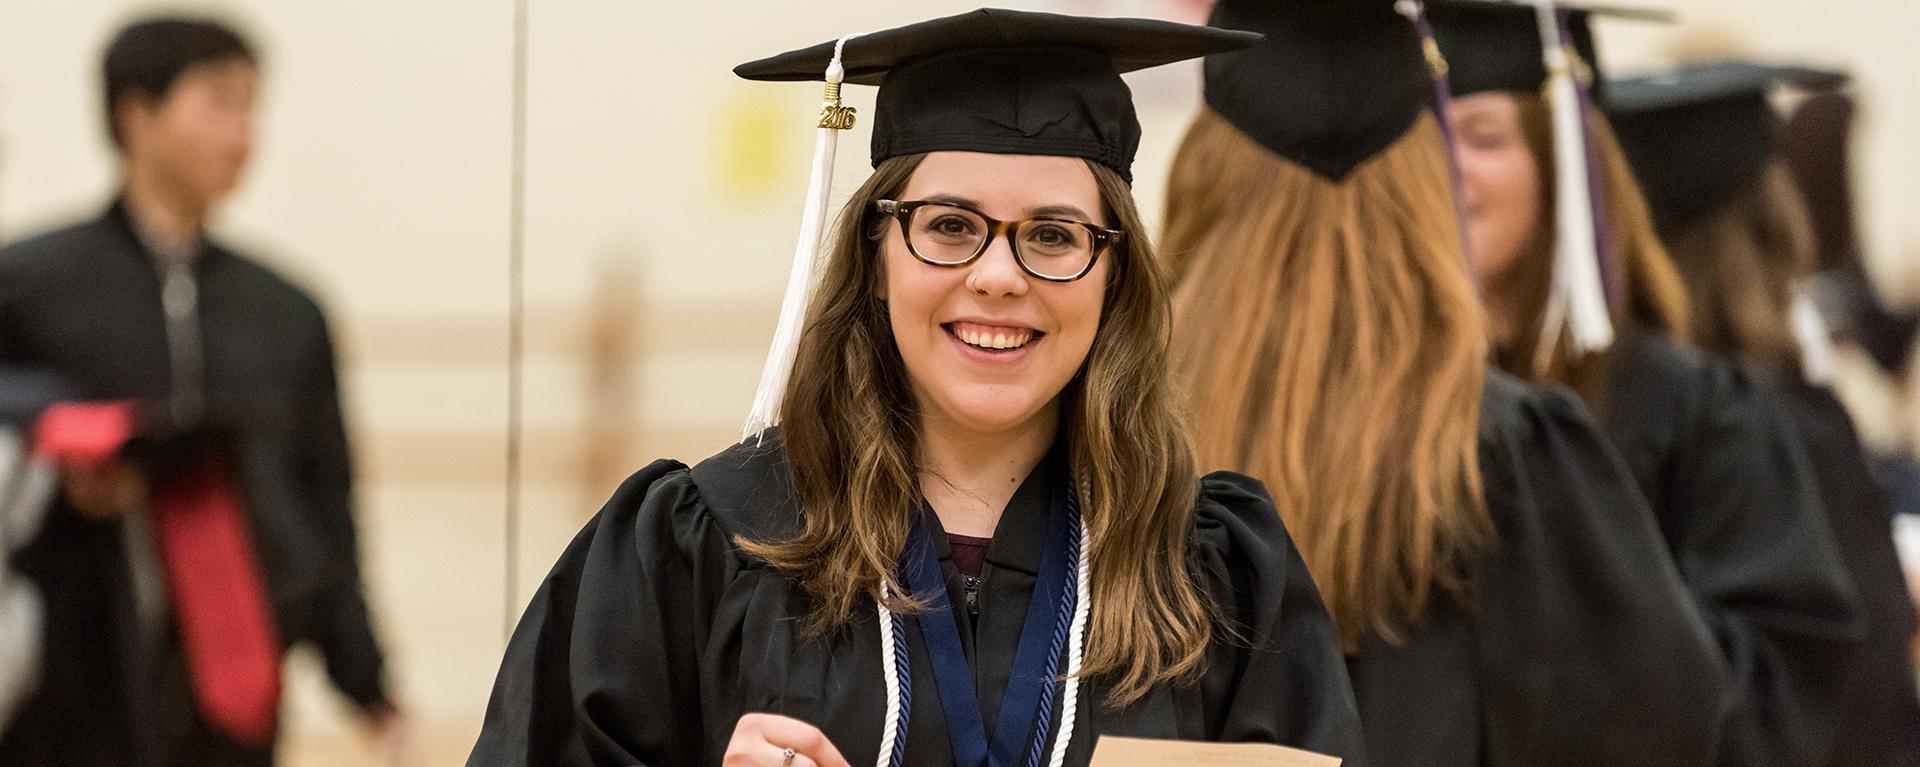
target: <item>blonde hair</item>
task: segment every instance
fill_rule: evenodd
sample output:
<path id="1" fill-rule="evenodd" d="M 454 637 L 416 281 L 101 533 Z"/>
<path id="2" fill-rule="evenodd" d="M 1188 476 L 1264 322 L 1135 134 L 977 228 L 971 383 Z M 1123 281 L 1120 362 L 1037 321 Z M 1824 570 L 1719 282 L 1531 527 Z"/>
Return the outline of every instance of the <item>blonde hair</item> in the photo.
<path id="1" fill-rule="evenodd" d="M 1217 613 L 1185 567 L 1196 496 L 1192 452 L 1166 376 L 1169 314 L 1165 281 L 1126 182 L 1105 166 L 1089 162 L 1111 224 L 1129 235 L 1123 245 L 1102 257 L 1111 259 L 1098 332 L 1079 374 L 1061 391 L 1062 437 L 1068 442 L 1090 544 L 1091 585 L 1089 641 L 1082 674 L 1115 676 L 1109 702 L 1119 705 L 1140 698 L 1152 684 L 1191 677 L 1201 671 Z M 849 201 L 837 226 L 822 279 L 814 294 L 784 405 L 783 444 L 804 514 L 804 530 L 789 541 L 739 543 L 780 570 L 815 599 L 808 627 L 820 634 L 844 626 L 858 603 L 882 598 L 882 585 L 900 594 L 892 575 L 909 534 L 909 510 L 918 495 L 919 410 L 879 292 L 885 280 L 879 243 L 891 222 L 870 212 L 876 200 L 898 196 L 925 155 L 887 159 Z M 898 596 L 884 601 L 897 611 L 914 611 L 922 605 Z"/>
<path id="2" fill-rule="evenodd" d="M 1661 233 L 1685 283 L 1692 308 L 1691 321 L 1695 342 L 1708 349 L 1743 354 L 1761 363 L 1785 369 L 1798 368 L 1802 353 L 1791 323 L 1794 281 L 1812 271 L 1815 261 L 1815 241 L 1811 219 L 1793 179 L 1782 160 L 1771 160 L 1758 178 L 1723 205 L 1697 220 Z"/>
<path id="3" fill-rule="evenodd" d="M 1683 342 L 1691 338 L 1686 289 L 1673 262 L 1655 230 L 1649 210 L 1628 163 L 1604 117 L 1589 109 L 1585 115 L 1592 147 L 1599 155 L 1609 260 L 1625 288 L 1625 300 L 1612 312 L 1617 335 L 1626 335 L 1640 326 L 1660 330 Z M 1565 337 L 1554 339 L 1548 370 L 1534 369 L 1552 270 L 1556 224 L 1551 217 L 1555 207 L 1554 147 L 1550 113 L 1543 99 L 1535 93 L 1511 93 L 1519 108 L 1521 128 L 1540 175 L 1542 222 L 1507 282 L 1487 288 L 1522 291 L 1517 333 L 1507 347 L 1494 349 L 1495 358 L 1504 370 L 1526 380 L 1563 382 L 1575 388 L 1594 410 L 1604 410 L 1611 367 L 1610 350 L 1569 360 Z"/>
<path id="4" fill-rule="evenodd" d="M 1370 632 L 1395 641 L 1402 627 L 1420 622 L 1436 592 L 1465 597 L 1465 558 L 1494 534 L 1481 492 L 1477 455 L 1477 430 L 1487 351 L 1484 321 L 1465 263 L 1441 135 L 1431 114 L 1422 115 L 1404 137 L 1340 181 L 1331 181 L 1260 146 L 1211 110 L 1202 110 L 1177 151 L 1169 187 L 1164 248 L 1177 262 L 1175 350 L 1191 404 L 1201 467 L 1242 471 L 1265 481 L 1338 626 L 1348 653 Z"/>

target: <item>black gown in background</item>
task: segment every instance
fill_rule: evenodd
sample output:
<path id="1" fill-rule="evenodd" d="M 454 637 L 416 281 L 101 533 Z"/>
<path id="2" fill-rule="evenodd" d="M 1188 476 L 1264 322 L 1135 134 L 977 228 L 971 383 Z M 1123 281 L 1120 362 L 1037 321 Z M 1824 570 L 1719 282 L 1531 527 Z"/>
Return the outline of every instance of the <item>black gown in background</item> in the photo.
<path id="1" fill-rule="evenodd" d="M 1438 599 L 1424 620 L 1393 644 L 1374 634 L 1348 662 L 1373 764 L 1400 767 L 1520 767 L 1529 765 L 1680 767 L 1711 763 L 1725 706 L 1726 666 L 1663 545 L 1655 520 L 1626 469 L 1571 396 L 1533 387 L 1491 370 L 1483 390 L 1479 434 L 1479 460 L 1488 508 L 1496 526 L 1497 544 L 1474 561 L 1468 575 L 1473 594 L 1469 605 Z"/>
<path id="2" fill-rule="evenodd" d="M 511 640 L 469 765 L 718 765 L 739 716 L 756 711 L 791 716 L 819 727 L 852 764 L 873 764 L 881 741 L 885 697 L 877 608 L 861 609 L 846 629 L 818 639 L 801 633 L 810 600 L 780 573 L 739 549 L 734 536 L 771 541 L 795 535 L 801 522 L 780 442 L 771 438 L 764 447 L 736 446 L 691 468 L 660 460 L 630 478 L 563 554 L 530 605 Z M 1190 572 L 1216 601 L 1238 637 L 1216 633 L 1203 675 L 1189 685 L 1160 685 L 1119 711 L 1099 703 L 1107 688 L 1098 677 L 1085 683 L 1067 765 L 1087 765 L 1096 734 L 1285 744 L 1344 757 L 1347 767 L 1364 765 L 1358 720 L 1336 632 L 1263 487 L 1239 474 L 1215 473 L 1199 481 L 1188 560 Z M 1007 678 L 1042 552 L 1048 495 L 1067 476 L 1058 450 L 1029 475 L 1003 514 L 987 552 L 977 626 L 960 616 L 970 662 L 990 723 Z M 918 622 L 907 620 L 913 690 L 905 764 L 926 767 L 954 764 Z M 951 602 L 963 605 L 955 569 L 940 535 Z"/>
<path id="3" fill-rule="evenodd" d="M 1820 488 L 1823 507 L 1859 595 L 1866 628 L 1851 669 L 1842 712 L 1828 764 L 1838 767 L 1920 767 L 1920 692 L 1916 691 L 1912 651 L 1917 618 L 1893 540 L 1891 509 L 1884 489 L 1872 474 L 1850 416 L 1829 389 L 1808 384 L 1799 374 L 1774 375 L 1773 381 L 1805 447 Z"/>
<path id="4" fill-rule="evenodd" d="M 1667 335 L 1634 328 L 1616 342 L 1604 429 L 1633 473 L 1654 510 L 1676 565 L 1707 619 L 1731 668 L 1733 701 L 1717 763 L 1724 765 L 1810 765 L 1824 763 L 1844 701 L 1847 673 L 1864 624 L 1853 586 L 1820 505 L 1817 485 L 1797 433 L 1768 389 L 1731 360 L 1677 347 Z"/>

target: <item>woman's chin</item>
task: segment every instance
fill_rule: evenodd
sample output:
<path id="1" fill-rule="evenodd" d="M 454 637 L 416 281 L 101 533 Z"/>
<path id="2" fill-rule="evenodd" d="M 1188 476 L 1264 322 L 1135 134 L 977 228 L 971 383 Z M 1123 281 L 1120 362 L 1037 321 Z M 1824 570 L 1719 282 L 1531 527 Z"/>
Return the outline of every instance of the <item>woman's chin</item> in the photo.
<path id="1" fill-rule="evenodd" d="M 977 434 L 1007 434 L 1030 427 L 1036 420 L 1049 414 L 1053 399 L 995 397 L 987 395 L 978 397 L 965 397 L 950 401 L 939 408 L 941 419 L 958 429 Z"/>

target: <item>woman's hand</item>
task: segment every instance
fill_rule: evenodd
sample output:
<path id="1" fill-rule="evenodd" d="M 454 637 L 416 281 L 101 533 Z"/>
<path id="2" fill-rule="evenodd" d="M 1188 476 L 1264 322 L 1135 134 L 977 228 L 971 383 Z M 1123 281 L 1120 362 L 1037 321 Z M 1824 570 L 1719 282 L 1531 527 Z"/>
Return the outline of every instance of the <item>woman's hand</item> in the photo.
<path id="1" fill-rule="evenodd" d="M 744 715 L 737 723 L 723 760 L 723 767 L 783 767 L 786 749 L 792 749 L 794 756 L 784 767 L 850 767 L 834 746 L 818 728 L 796 719 L 776 715 L 755 713 Z"/>

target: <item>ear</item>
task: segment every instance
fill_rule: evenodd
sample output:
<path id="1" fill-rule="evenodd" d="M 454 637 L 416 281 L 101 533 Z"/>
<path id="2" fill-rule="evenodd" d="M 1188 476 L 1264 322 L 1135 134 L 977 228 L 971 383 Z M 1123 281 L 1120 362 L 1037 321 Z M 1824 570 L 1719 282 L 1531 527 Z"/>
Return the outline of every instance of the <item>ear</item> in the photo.
<path id="1" fill-rule="evenodd" d="M 119 97 L 112 106 L 112 124 L 121 152 L 125 153 L 133 142 L 136 133 L 141 132 L 159 107 L 159 101 L 148 94 L 137 92 L 129 92 Z"/>

